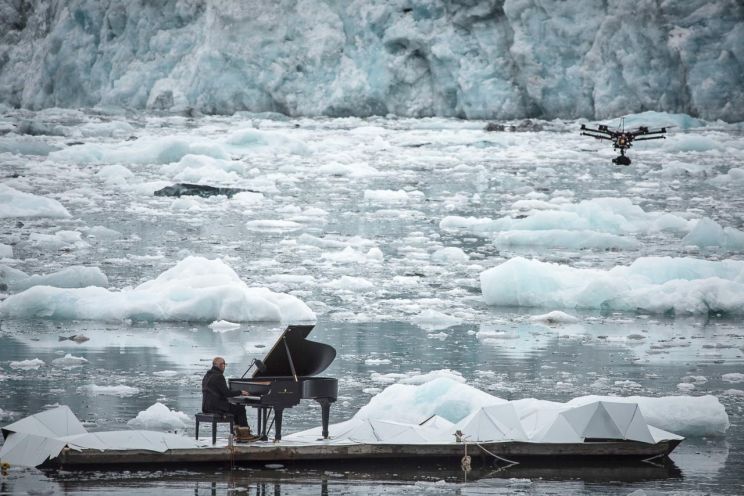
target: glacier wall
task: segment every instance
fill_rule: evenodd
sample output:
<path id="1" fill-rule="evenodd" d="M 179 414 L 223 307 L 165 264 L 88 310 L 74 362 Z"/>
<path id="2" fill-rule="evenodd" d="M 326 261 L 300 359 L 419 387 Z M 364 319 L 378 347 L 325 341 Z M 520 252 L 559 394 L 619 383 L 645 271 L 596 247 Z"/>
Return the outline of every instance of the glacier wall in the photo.
<path id="1" fill-rule="evenodd" d="M 449 116 L 467 118 L 604 118 L 647 110 L 685 113 L 708 120 L 744 121 L 744 5 L 738 0 L 230 0 L 6 0 L 0 4 L 0 103 L 23 108 L 110 106 L 152 110 L 230 113 L 241 110 L 280 112 L 289 115 L 358 115 Z"/>

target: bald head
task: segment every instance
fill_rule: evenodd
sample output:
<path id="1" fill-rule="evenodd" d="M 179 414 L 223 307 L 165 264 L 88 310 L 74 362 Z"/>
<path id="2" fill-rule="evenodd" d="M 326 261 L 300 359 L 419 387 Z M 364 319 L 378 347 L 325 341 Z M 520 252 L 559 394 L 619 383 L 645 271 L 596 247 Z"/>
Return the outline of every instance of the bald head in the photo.
<path id="1" fill-rule="evenodd" d="M 218 368 L 224 371 L 226 364 L 224 358 L 218 356 L 214 358 L 213 357 L 212 364 L 213 366 Z"/>

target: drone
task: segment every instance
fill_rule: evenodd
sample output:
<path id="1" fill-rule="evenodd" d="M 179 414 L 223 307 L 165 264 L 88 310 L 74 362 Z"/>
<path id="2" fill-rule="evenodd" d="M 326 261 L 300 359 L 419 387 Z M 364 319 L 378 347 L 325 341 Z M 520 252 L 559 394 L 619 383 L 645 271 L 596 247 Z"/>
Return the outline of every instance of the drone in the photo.
<path id="1" fill-rule="evenodd" d="M 625 155 L 625 150 L 632 146 L 633 141 L 641 141 L 659 139 L 665 139 L 666 127 L 662 127 L 657 130 L 651 130 L 647 127 L 643 126 L 627 131 L 624 128 L 624 120 L 623 118 L 621 129 L 617 130 L 609 129 L 607 125 L 598 125 L 596 129 L 592 129 L 583 124 L 581 126 L 581 135 L 589 136 L 601 140 L 611 140 L 613 143 L 613 149 L 620 150 L 620 155 L 611 160 L 614 164 L 627 166 L 631 164 L 631 159 Z"/>

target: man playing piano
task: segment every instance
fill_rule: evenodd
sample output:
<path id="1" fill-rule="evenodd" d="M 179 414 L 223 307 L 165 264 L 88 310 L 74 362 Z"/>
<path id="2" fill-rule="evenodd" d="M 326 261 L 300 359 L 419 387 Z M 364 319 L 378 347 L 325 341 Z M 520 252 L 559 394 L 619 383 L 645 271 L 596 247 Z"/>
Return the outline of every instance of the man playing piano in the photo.
<path id="1" fill-rule="evenodd" d="M 237 405 L 229 403 L 228 398 L 242 395 L 247 397 L 248 391 L 231 391 L 228 387 L 224 376 L 224 372 L 226 365 L 224 358 L 220 357 L 215 357 L 212 362 L 212 367 L 205 375 L 202 382 L 202 391 L 203 395 L 202 408 L 202 412 L 209 413 L 232 414 L 234 417 L 235 425 L 241 427 L 248 427 L 245 405 Z"/>

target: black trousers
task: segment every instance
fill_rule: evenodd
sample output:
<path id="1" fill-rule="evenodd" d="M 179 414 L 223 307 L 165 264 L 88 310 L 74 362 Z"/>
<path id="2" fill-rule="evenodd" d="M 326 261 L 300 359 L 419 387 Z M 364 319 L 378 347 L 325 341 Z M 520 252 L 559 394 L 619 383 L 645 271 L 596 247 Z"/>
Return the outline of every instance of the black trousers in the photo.
<path id="1" fill-rule="evenodd" d="M 238 405 L 230 404 L 230 409 L 229 413 L 231 413 L 234 417 L 235 425 L 239 426 L 244 427 L 248 426 L 246 411 L 245 405 Z"/>

